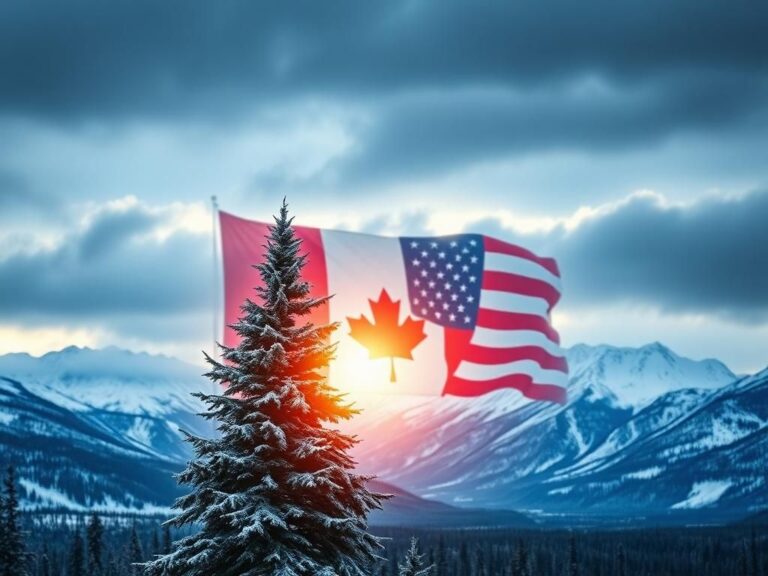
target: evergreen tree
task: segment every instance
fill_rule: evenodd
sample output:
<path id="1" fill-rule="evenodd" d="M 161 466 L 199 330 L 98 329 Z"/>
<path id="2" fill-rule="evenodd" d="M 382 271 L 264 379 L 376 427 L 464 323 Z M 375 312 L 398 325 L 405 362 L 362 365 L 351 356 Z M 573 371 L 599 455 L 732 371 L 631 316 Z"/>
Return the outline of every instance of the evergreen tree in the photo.
<path id="1" fill-rule="evenodd" d="M 511 574 L 514 576 L 530 576 L 529 569 L 529 562 L 527 549 L 523 540 L 519 538 L 515 554 Z"/>
<path id="2" fill-rule="evenodd" d="M 444 537 L 442 532 L 439 537 L 437 550 L 435 564 L 435 576 L 448 576 L 448 563 Z"/>
<path id="3" fill-rule="evenodd" d="M 472 576 L 471 564 L 467 547 L 466 543 L 463 539 L 459 547 L 458 561 L 458 576 Z"/>
<path id="4" fill-rule="evenodd" d="M 103 525 L 98 515 L 93 514 L 89 520 L 87 528 L 87 564 L 89 576 L 100 576 L 103 572 L 103 563 L 102 559 L 103 553 L 103 536 L 104 530 Z"/>
<path id="5" fill-rule="evenodd" d="M 352 473 L 353 463 L 347 452 L 357 441 L 328 426 L 356 413 L 327 382 L 322 372 L 332 357 L 334 347 L 327 342 L 335 326 L 315 326 L 300 320 L 328 299 L 309 298 L 310 286 L 300 278 L 305 261 L 284 201 L 268 236 L 266 260 L 257 266 L 263 285 L 256 290 L 261 302 L 245 301 L 240 320 L 232 327 L 242 340 L 236 348 L 222 347 L 223 363 L 206 356 L 211 368 L 208 377 L 226 388 L 222 395 L 196 394 L 209 407 L 204 416 L 218 423 L 219 438 L 205 439 L 189 435 L 196 457 L 178 477 L 181 483 L 192 486 L 192 492 L 175 502 L 180 512 L 172 522 L 176 527 L 198 522 L 200 531 L 177 542 L 173 552 L 147 564 L 149 575 L 213 575 L 354 576 L 368 574 L 382 544 L 367 532 L 367 512 L 380 506 L 383 496 L 367 491 L 366 478 Z"/>
<path id="6" fill-rule="evenodd" d="M 739 573 L 745 576 L 749 576 L 749 563 L 748 558 L 747 545 L 745 541 L 743 541 L 740 547 L 739 554 Z"/>
<path id="7" fill-rule="evenodd" d="M 760 565 L 756 531 L 754 525 L 753 525 L 751 529 L 750 551 L 751 563 L 751 576 L 760 576 Z"/>
<path id="8" fill-rule="evenodd" d="M 575 535 L 571 534 L 569 541 L 569 576 L 579 576 L 579 566 L 577 554 L 576 542 Z"/>
<path id="9" fill-rule="evenodd" d="M 38 576 L 51 576 L 51 569 L 50 562 L 49 551 L 47 543 L 44 543 L 42 552 L 41 550 L 40 555 L 38 566 Z"/>
<path id="10" fill-rule="evenodd" d="M 105 576 L 120 576 L 120 570 L 118 562 L 114 556 L 110 551 L 106 565 Z"/>
<path id="11" fill-rule="evenodd" d="M 411 540 L 410 546 L 406 553 L 403 563 L 399 565 L 399 576 L 426 576 L 432 573 L 433 566 L 432 565 L 425 567 L 421 554 L 419 554 L 417 538 L 413 537 Z"/>
<path id="12" fill-rule="evenodd" d="M 161 554 L 161 547 L 159 533 L 156 525 L 153 530 L 151 542 L 151 553 L 153 557 L 155 557 Z"/>
<path id="13" fill-rule="evenodd" d="M 137 576 L 143 572 L 143 568 L 140 564 L 143 562 L 144 558 L 143 550 L 138 535 L 135 522 L 134 523 L 131 531 L 128 549 L 128 561 L 131 567 L 131 573 L 133 576 Z"/>
<path id="14" fill-rule="evenodd" d="M 618 548 L 617 563 L 618 565 L 617 576 L 626 576 L 626 556 L 623 545 L 620 542 Z"/>
<path id="15" fill-rule="evenodd" d="M 83 541 L 79 525 L 76 529 L 71 543 L 69 559 L 69 568 L 67 574 L 69 576 L 85 576 L 84 554 L 83 547 Z"/>
<path id="16" fill-rule="evenodd" d="M 16 490 L 15 473 L 13 466 L 9 466 L 4 481 L 3 513 L 2 518 L 4 526 L 3 535 L 3 576 L 27 576 L 29 558 L 25 548 L 19 517 L 19 504 Z"/>
<path id="17" fill-rule="evenodd" d="M 0 490 L 0 576 L 4 576 L 8 570 L 8 562 L 7 558 L 8 540 L 6 530 L 6 500 L 4 492 Z"/>
<path id="18" fill-rule="evenodd" d="M 161 554 L 166 555 L 171 554 L 172 544 L 172 539 L 171 534 L 170 527 L 166 522 L 163 525 L 162 550 Z"/>
<path id="19" fill-rule="evenodd" d="M 487 576 L 485 561 L 485 557 L 482 549 L 479 544 L 478 545 L 475 551 L 475 576 Z"/>

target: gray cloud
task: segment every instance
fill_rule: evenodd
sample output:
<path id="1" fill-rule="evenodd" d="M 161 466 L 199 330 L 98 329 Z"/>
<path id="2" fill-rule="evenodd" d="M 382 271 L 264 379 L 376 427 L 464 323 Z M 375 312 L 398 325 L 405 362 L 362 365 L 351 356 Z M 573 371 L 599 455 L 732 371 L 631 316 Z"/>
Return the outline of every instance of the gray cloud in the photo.
<path id="1" fill-rule="evenodd" d="M 691 208 L 662 208 L 647 199 L 636 199 L 609 216 L 595 220 L 581 227 L 573 234 L 563 236 L 559 243 L 563 270 L 576 300 L 599 304 L 606 301 L 639 300 L 675 311 L 720 313 L 745 322 L 760 322 L 768 318 L 768 232 L 768 192 L 757 192 L 739 200 L 701 202 Z"/>
<path id="2" fill-rule="evenodd" d="M 320 189 L 346 195 L 378 184 L 446 174 L 477 163 L 558 150 L 596 152 L 603 156 L 633 148 L 650 148 L 678 134 L 721 137 L 725 131 L 754 126 L 764 135 L 768 124 L 768 37 L 763 32 L 768 6 L 757 2 L 728 6 L 687 0 L 672 3 L 659 0 L 629 5 L 602 0 L 578 7 L 565 0 L 546 5 L 494 1 L 477 5 L 455 1 L 434 3 L 406 0 L 371 5 L 348 1 L 325 5 L 307 0 L 289 5 L 237 1 L 224 3 L 124 1 L 26 2 L 14 0 L 0 7 L 0 70 L 5 80 L 0 96 L 0 117 L 28 117 L 68 127 L 99 123 L 210 124 L 225 133 L 247 116 L 269 119 L 276 108 L 287 110 L 318 102 L 320 114 L 337 115 L 354 142 L 349 151 L 310 177 L 298 177 L 282 167 L 259 170 L 248 186 L 250 197 L 270 190 L 307 195 Z M 768 148 L 765 135 L 756 144 Z"/>
<path id="3" fill-rule="evenodd" d="M 106 212 L 92 222 L 87 229 L 79 238 L 77 243 L 82 259 L 86 261 L 95 258 L 106 255 L 111 257 L 111 253 L 117 250 L 133 237 L 147 231 L 158 221 L 157 217 L 141 209 L 136 209 L 123 212 Z"/>
<path id="4" fill-rule="evenodd" d="M 112 318 L 146 314 L 170 315 L 198 311 L 202 308 L 211 306 L 211 285 L 200 279 L 209 278 L 210 239 L 181 232 L 174 234 L 163 242 L 146 237 L 157 220 L 138 207 L 118 212 L 104 212 L 96 216 L 86 230 L 71 234 L 55 249 L 30 253 L 20 252 L 0 260 L 0 313 L 5 319 L 30 321 L 61 320 L 79 323 L 91 321 L 100 324 L 109 323 Z"/>
<path id="5" fill-rule="evenodd" d="M 718 315 L 743 323 L 760 323 L 768 319 L 768 228 L 768 191 L 758 191 L 736 200 L 710 199 L 685 207 L 665 207 L 652 197 L 638 195 L 609 213 L 588 220 L 569 233 L 560 227 L 548 234 L 532 235 L 514 234 L 495 220 L 475 222 L 470 229 L 516 241 L 542 254 L 557 257 L 564 282 L 563 306 L 581 306 L 598 307 L 618 303 L 638 303 L 660 308 L 671 313 L 700 313 Z"/>
<path id="6" fill-rule="evenodd" d="M 31 215 L 48 215 L 57 214 L 63 209 L 59 197 L 32 189 L 26 179 L 17 173 L 0 169 L 0 221 L 7 222 L 22 215 L 29 217 Z"/>
<path id="7" fill-rule="evenodd" d="M 224 99 L 235 101 L 301 92 L 362 94 L 416 87 L 553 82 L 587 73 L 602 75 L 630 84 L 642 78 L 686 69 L 764 71 L 764 58 L 768 45 L 763 29 L 767 8 L 758 2 L 729 6 L 726 18 L 721 5 L 690 0 L 672 3 L 660 0 L 626 5 L 605 0 L 578 6 L 563 0 L 544 8 L 534 3 L 489 2 L 479 6 L 457 1 L 434 3 L 405 0 L 369 6 L 348 0 L 330 5 L 307 1 L 286 5 L 237 1 L 214 5 L 198 2 L 102 2 L 83 0 L 65 5 L 51 0 L 41 3 L 5 2 L 0 20 L 0 65 L 12 82 L 7 82 L 0 101 L 4 108 L 50 113 L 130 113 L 139 109 L 170 114 L 189 106 L 205 114 Z"/>
<path id="8" fill-rule="evenodd" d="M 429 93 L 399 98 L 390 104 L 383 104 L 370 127 L 360 135 L 360 145 L 353 155 L 339 159 L 335 168 L 343 179 L 364 182 L 392 177 L 418 177 L 453 170 L 467 163 L 499 159 L 505 156 L 556 150 L 589 150 L 605 153 L 614 153 L 630 147 L 654 145 L 673 134 L 720 130 L 749 121 L 768 126 L 768 109 L 764 106 L 768 95 L 768 82 L 743 75 L 713 78 L 705 73 L 677 77 L 665 87 L 655 86 L 617 91 L 606 86 L 590 85 L 544 94 L 532 94 L 490 89 L 444 94 Z"/>

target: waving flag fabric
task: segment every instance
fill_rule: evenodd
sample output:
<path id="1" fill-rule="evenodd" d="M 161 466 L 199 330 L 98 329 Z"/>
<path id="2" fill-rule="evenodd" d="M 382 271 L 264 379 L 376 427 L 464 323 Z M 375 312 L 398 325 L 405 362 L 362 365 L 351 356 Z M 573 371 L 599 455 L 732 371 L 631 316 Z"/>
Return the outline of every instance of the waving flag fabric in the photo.
<path id="1" fill-rule="evenodd" d="M 503 388 L 513 388 L 532 399 L 564 403 L 568 368 L 557 335 L 550 322 L 550 312 L 560 297 L 561 283 L 556 261 L 536 255 L 524 248 L 484 235 L 470 234 L 436 237 L 387 237 L 295 226 L 309 259 L 303 275 L 313 288 L 313 295 L 334 295 L 328 304 L 315 310 L 310 320 L 317 323 L 339 322 L 338 351 L 329 373 L 331 384 L 349 393 L 442 394 L 472 397 Z M 253 288 L 261 282 L 252 264 L 262 261 L 268 224 L 244 219 L 221 211 L 220 215 L 225 291 L 225 326 L 237 320 L 244 298 L 253 298 Z M 235 332 L 226 326 L 223 341 L 228 347 L 238 344 Z"/>

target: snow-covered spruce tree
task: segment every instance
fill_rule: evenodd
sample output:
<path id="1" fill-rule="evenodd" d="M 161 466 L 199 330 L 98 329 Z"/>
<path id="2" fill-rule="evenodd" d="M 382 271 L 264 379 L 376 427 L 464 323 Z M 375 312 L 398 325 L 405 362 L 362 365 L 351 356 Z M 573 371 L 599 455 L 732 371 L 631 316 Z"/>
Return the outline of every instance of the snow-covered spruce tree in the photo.
<path id="1" fill-rule="evenodd" d="M 4 575 L 6 571 L 7 561 L 6 562 L 7 539 L 6 531 L 5 510 L 6 508 L 5 497 L 2 491 L 0 489 L 0 576 Z"/>
<path id="2" fill-rule="evenodd" d="M 300 276 L 305 262 L 284 201 L 267 238 L 266 261 L 256 266 L 264 285 L 257 290 L 260 302 L 245 300 L 240 320 L 232 327 L 242 339 L 237 348 L 222 347 L 222 363 L 205 355 L 212 368 L 207 376 L 226 387 L 222 395 L 197 394 L 209 407 L 204 417 L 216 421 L 220 436 L 210 440 L 189 435 L 196 457 L 178 477 L 180 482 L 192 486 L 192 492 L 175 502 L 180 512 L 171 522 L 176 526 L 199 523 L 200 531 L 177 542 L 171 552 L 147 564 L 148 575 L 225 576 L 363 576 L 378 558 L 379 540 L 367 532 L 367 513 L 378 507 L 384 497 L 365 488 L 368 478 L 352 473 L 353 462 L 347 452 L 356 441 L 330 426 L 353 415 L 356 411 L 328 384 L 322 371 L 333 356 L 333 346 L 327 343 L 335 325 L 315 326 L 301 320 L 327 299 L 309 297 L 310 286 Z"/>
<path id="3" fill-rule="evenodd" d="M 13 467 L 9 465 L 4 480 L 4 490 L 2 519 L 4 526 L 2 533 L 3 540 L 2 544 L 3 548 L 2 556 L 3 576 L 27 576 L 29 556 L 26 551 L 19 517 L 20 513 L 16 487 L 15 472 Z"/>
<path id="4" fill-rule="evenodd" d="M 87 561 L 87 567 L 89 576 L 101 576 L 103 573 L 103 563 L 102 559 L 103 553 L 103 541 L 104 527 L 98 515 L 93 513 L 89 520 L 86 531 Z"/>
<path id="5" fill-rule="evenodd" d="M 425 567 L 422 557 L 418 549 L 418 542 L 417 538 L 413 537 L 409 548 L 406 553 L 403 563 L 399 565 L 399 576 L 427 576 L 432 574 L 433 567 L 432 565 Z"/>
<path id="6" fill-rule="evenodd" d="M 83 547 L 83 540 L 81 533 L 80 526 L 78 525 L 73 536 L 69 553 L 69 567 L 67 572 L 67 576 L 85 576 L 85 563 Z"/>

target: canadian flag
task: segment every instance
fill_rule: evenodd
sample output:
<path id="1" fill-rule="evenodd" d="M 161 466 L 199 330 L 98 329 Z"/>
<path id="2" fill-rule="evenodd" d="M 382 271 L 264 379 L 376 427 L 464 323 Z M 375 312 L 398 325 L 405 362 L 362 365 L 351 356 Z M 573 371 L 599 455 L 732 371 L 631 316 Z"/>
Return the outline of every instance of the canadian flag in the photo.
<path id="1" fill-rule="evenodd" d="M 317 324 L 336 322 L 341 326 L 333 338 L 338 342 L 337 354 L 329 369 L 330 384 L 354 397 L 369 394 L 441 395 L 476 396 L 503 388 L 515 388 L 528 398 L 563 403 L 566 398 L 567 364 L 549 316 L 560 295 L 560 277 L 556 261 L 536 255 L 522 247 L 476 233 L 436 237 L 387 237 L 298 226 L 293 227 L 308 258 L 302 276 L 311 284 L 313 296 L 334 295 L 328 304 L 317 308 L 309 320 Z M 263 261 L 269 224 L 219 212 L 224 273 L 224 346 L 237 346 L 239 336 L 228 326 L 236 322 L 245 298 L 255 298 L 254 288 L 262 282 L 253 264 Z"/>

